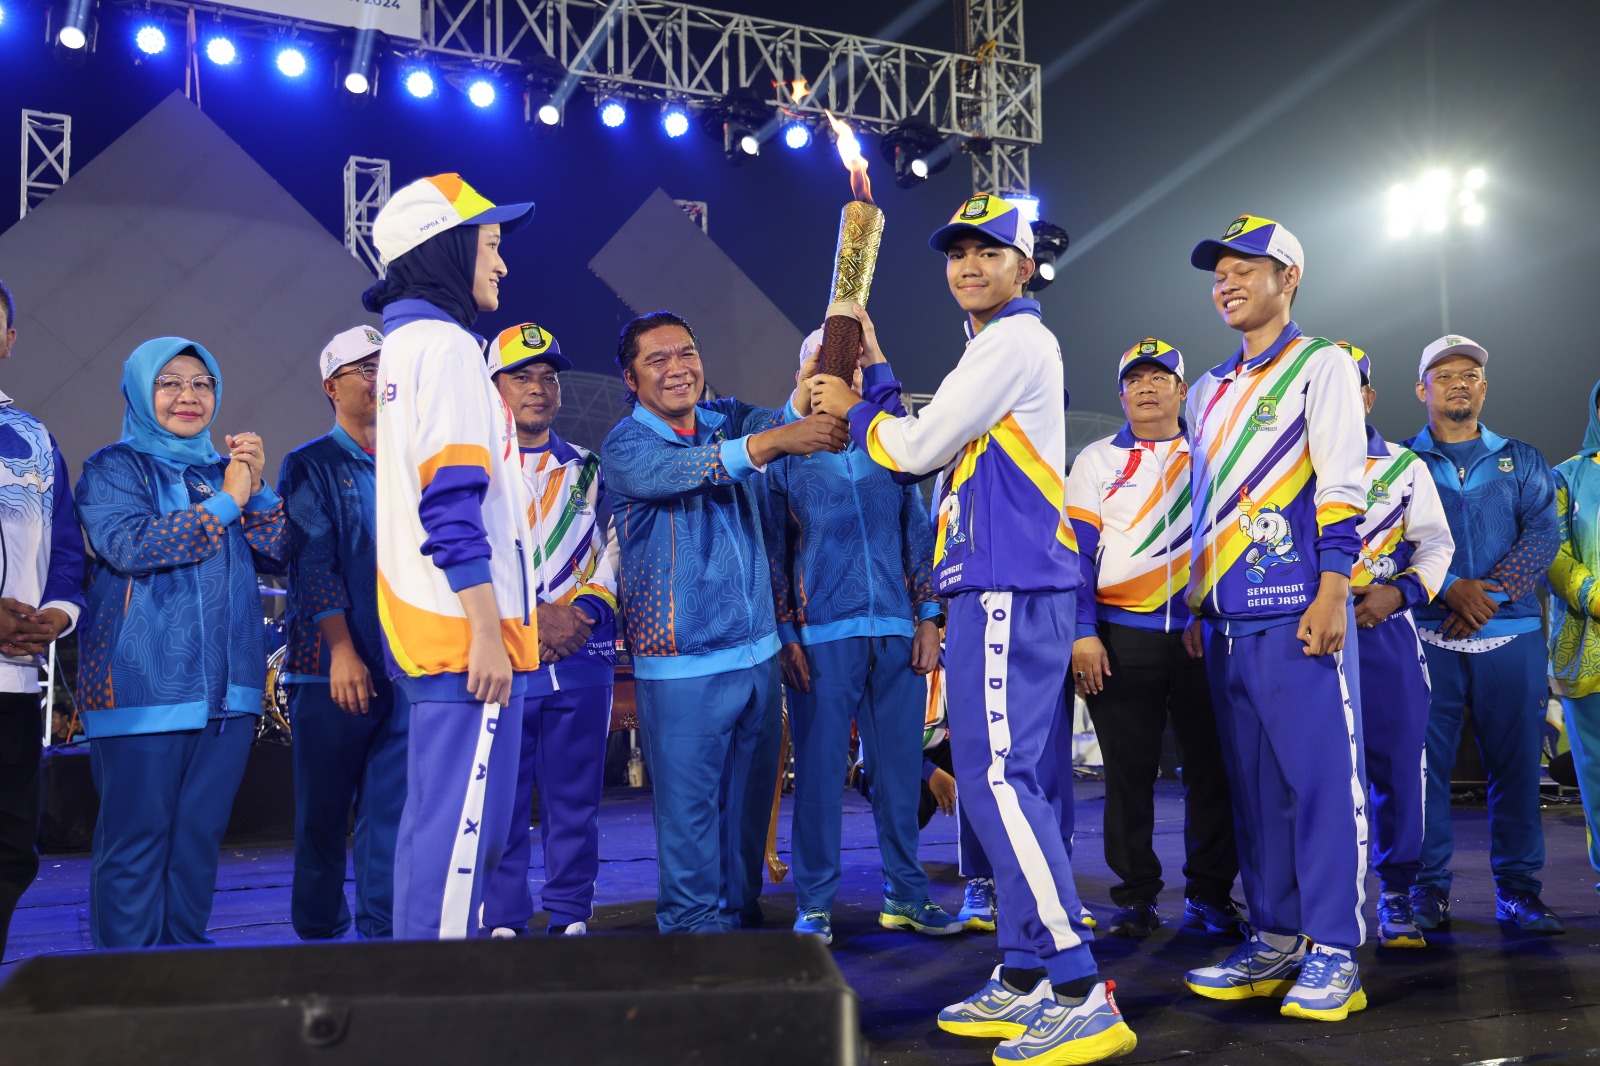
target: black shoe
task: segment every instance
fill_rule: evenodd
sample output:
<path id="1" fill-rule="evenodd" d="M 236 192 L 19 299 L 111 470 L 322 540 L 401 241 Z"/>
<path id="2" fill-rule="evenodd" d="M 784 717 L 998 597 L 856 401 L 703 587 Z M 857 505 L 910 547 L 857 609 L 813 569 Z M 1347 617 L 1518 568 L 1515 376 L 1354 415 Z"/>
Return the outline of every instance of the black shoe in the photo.
<path id="1" fill-rule="evenodd" d="M 1249 927 L 1237 904 L 1230 899 L 1215 903 L 1196 897 L 1190 897 L 1185 899 L 1183 927 L 1202 930 L 1210 934 L 1240 940 L 1248 939 Z"/>
<path id="2" fill-rule="evenodd" d="M 1109 934 L 1136 939 L 1145 939 L 1154 933 L 1162 924 L 1154 901 L 1141 901 L 1120 908 L 1112 918 L 1109 927 Z"/>

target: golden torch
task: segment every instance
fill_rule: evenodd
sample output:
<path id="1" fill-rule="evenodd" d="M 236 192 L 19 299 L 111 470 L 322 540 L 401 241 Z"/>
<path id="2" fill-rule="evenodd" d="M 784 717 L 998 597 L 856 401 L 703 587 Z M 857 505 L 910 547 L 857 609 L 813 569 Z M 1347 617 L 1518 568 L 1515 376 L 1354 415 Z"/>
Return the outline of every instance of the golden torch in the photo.
<path id="1" fill-rule="evenodd" d="M 850 383 L 858 361 L 862 330 L 851 309 L 852 302 L 866 306 L 879 250 L 884 221 L 883 213 L 872 201 L 866 162 L 857 139 L 848 126 L 829 112 L 827 116 L 838 137 L 837 146 L 842 159 L 849 170 L 853 197 L 841 213 L 835 263 L 820 353 L 819 370 Z"/>

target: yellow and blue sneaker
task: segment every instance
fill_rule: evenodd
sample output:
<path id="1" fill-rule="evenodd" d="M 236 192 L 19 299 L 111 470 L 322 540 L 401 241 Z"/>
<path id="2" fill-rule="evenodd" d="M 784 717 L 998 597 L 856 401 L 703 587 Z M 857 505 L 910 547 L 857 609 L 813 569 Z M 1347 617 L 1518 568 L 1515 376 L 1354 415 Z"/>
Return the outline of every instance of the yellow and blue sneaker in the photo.
<path id="1" fill-rule="evenodd" d="M 1418 949 L 1427 947 L 1426 940 L 1419 928 L 1409 894 L 1396 892 L 1383 892 L 1378 900 L 1377 909 L 1379 940 L 1380 945 L 1385 947 Z"/>
<path id="2" fill-rule="evenodd" d="M 981 932 L 995 932 L 997 922 L 996 907 L 996 891 L 993 878 L 969 878 L 965 889 L 963 905 L 957 917 L 962 921 L 966 929 Z"/>
<path id="3" fill-rule="evenodd" d="M 930 936 L 946 936 L 962 932 L 966 923 L 947 912 L 929 898 L 912 901 L 897 901 L 886 897 L 880 915 L 880 925 L 885 928 L 906 928 Z"/>
<path id="4" fill-rule="evenodd" d="M 1239 1000 L 1257 997 L 1283 997 L 1295 984 L 1309 942 L 1304 936 L 1295 936 L 1293 946 L 1286 951 L 1275 948 L 1256 932 L 1231 953 L 1221 964 L 1192 970 L 1186 974 L 1185 982 L 1192 991 L 1205 997 L 1220 1000 Z"/>
<path id="5" fill-rule="evenodd" d="M 793 926 L 793 932 L 816 935 L 822 938 L 825 944 L 832 945 L 831 916 L 829 912 L 818 909 L 811 909 L 800 912 Z"/>
<path id="6" fill-rule="evenodd" d="M 940 1029 L 957 1035 L 993 1038 L 1011 1038 L 1023 1035 L 1028 1029 L 1027 1018 L 1041 1005 L 1055 1002 L 1053 987 L 1048 980 L 1039 980 L 1029 992 L 1017 992 L 1001 981 L 1002 966 L 997 966 L 986 984 L 971 996 L 940 1011 L 937 1022 Z"/>
<path id="7" fill-rule="evenodd" d="M 1123 1019 L 1113 997 L 1115 982 L 1105 981 L 1096 984 L 1082 1003 L 1069 1007 L 1053 1000 L 1035 1007 L 1022 1034 L 998 1044 L 991 1059 L 998 1066 L 1014 1063 L 1026 1063 L 1032 1066 L 1060 1066 L 1098 1062 L 1128 1054 L 1137 1047 L 1137 1037 Z"/>
<path id="8" fill-rule="evenodd" d="M 1339 950 L 1317 947 L 1306 953 L 1300 968 L 1298 980 L 1286 995 L 1280 1010 L 1280 1015 L 1323 1021 L 1342 1021 L 1351 1013 L 1365 1008 L 1367 999 L 1361 985 L 1355 960 L 1347 953 Z"/>

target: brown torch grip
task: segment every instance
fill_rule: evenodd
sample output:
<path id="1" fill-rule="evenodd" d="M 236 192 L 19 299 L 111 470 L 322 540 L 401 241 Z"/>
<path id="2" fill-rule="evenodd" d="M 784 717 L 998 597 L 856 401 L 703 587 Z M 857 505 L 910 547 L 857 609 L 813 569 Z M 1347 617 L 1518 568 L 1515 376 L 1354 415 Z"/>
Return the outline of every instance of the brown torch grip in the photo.
<path id="1" fill-rule="evenodd" d="M 836 315 L 826 318 L 820 350 L 819 372 L 837 377 L 850 384 L 857 366 L 862 335 L 861 323 L 854 317 L 846 315 Z"/>

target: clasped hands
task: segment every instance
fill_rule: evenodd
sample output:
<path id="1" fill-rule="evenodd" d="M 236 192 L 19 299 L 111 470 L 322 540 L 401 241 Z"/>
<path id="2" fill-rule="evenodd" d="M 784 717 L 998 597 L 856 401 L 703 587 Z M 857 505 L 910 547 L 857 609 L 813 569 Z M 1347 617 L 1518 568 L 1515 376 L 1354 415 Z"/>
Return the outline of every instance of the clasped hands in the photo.
<path id="1" fill-rule="evenodd" d="M 17 657 L 44 654 L 48 646 L 70 625 L 70 618 L 65 612 L 57 608 L 40 609 L 10 597 L 0 598 L 0 655 Z"/>

